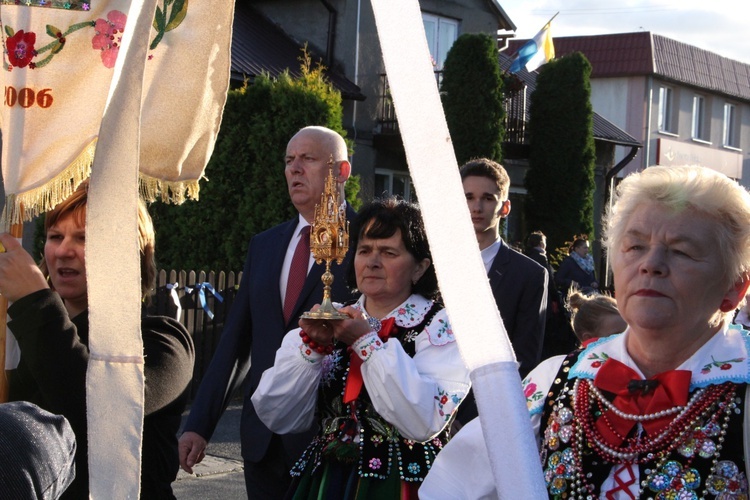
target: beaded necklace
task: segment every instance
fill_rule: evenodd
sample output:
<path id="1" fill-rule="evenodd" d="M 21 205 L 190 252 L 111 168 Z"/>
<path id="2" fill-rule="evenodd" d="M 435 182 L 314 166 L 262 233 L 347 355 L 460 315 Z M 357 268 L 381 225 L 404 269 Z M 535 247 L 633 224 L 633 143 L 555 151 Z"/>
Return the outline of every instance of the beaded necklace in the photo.
<path id="1" fill-rule="evenodd" d="M 736 384 L 726 383 L 697 390 L 684 407 L 680 406 L 648 415 L 627 414 L 614 407 L 589 380 L 576 379 L 572 393 L 574 416 L 574 435 L 572 446 L 575 464 L 575 486 L 570 492 L 570 498 L 591 498 L 595 487 L 588 483 L 583 462 L 585 452 L 592 450 L 608 464 L 645 464 L 653 461 L 654 465 L 646 470 L 647 476 L 641 480 L 638 496 L 657 481 L 658 472 L 671 465 L 668 461 L 671 454 L 693 435 L 694 430 L 706 421 L 721 428 L 718 445 L 714 451 L 710 474 L 714 475 L 718 466 L 720 452 L 731 414 L 735 407 Z M 605 418 L 608 409 L 622 418 L 639 422 L 675 415 L 662 431 L 653 437 L 644 435 L 640 425 L 632 437 L 620 436 L 624 442 L 619 446 L 613 446 L 602 437 L 594 424 L 596 418 Z M 688 469 L 694 457 L 687 457 Z M 709 492 L 704 490 L 703 497 Z"/>

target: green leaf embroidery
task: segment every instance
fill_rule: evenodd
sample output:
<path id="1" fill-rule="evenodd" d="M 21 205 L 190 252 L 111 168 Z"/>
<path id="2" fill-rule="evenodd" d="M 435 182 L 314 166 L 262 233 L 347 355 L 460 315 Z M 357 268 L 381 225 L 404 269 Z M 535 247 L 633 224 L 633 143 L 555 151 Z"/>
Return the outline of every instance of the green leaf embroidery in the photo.
<path id="1" fill-rule="evenodd" d="M 50 37 L 54 38 L 58 38 L 61 34 L 62 33 L 59 29 L 52 25 L 46 25 L 46 32 Z"/>

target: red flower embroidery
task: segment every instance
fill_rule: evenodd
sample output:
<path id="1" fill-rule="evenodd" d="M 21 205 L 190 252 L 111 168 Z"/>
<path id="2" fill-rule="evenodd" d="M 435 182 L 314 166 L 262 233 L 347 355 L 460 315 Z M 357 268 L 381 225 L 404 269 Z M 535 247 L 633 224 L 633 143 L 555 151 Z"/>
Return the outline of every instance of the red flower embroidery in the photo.
<path id="1" fill-rule="evenodd" d="M 602 362 L 600 361 L 595 361 L 591 363 L 591 365 L 593 368 L 597 368 L 601 366 L 602 364 Z"/>
<path id="2" fill-rule="evenodd" d="M 32 32 L 25 33 L 23 30 L 20 30 L 8 39 L 6 43 L 9 61 L 12 66 L 21 67 L 26 67 L 31 61 L 35 54 L 34 46 L 36 39 L 36 34 Z"/>
<path id="3" fill-rule="evenodd" d="M 125 14 L 116 10 L 108 12 L 106 20 L 101 18 L 97 19 L 95 26 L 95 35 L 92 40 L 92 48 L 96 50 L 101 50 L 101 59 L 105 67 L 110 68 L 114 67 L 118 54 L 123 32 L 127 18 Z"/>
<path id="4" fill-rule="evenodd" d="M 526 398 L 529 398 L 536 391 L 537 387 L 535 383 L 529 383 L 524 389 L 524 394 Z"/>
<path id="5" fill-rule="evenodd" d="M 444 405 L 445 404 L 448 402 L 448 397 L 445 395 L 443 395 L 440 399 L 440 404 Z"/>
<path id="6" fill-rule="evenodd" d="M 728 363 L 725 363 L 721 365 L 720 369 L 723 370 L 728 370 L 732 368 L 732 365 Z"/>

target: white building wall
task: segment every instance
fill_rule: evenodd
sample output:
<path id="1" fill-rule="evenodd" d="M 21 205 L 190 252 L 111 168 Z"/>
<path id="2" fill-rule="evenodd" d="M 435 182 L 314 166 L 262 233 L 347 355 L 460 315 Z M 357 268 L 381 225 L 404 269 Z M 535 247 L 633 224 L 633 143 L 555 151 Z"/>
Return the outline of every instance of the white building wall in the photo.
<path id="1" fill-rule="evenodd" d="M 698 164 L 721 171 L 739 179 L 740 183 L 750 188 L 750 103 L 729 98 L 712 92 L 664 81 L 656 77 L 635 76 L 615 78 L 595 78 L 591 80 L 593 110 L 644 143 L 643 150 L 620 174 L 625 175 L 652 165 L 669 163 L 669 158 L 675 165 L 680 162 Z M 675 126 L 673 133 L 658 130 L 659 88 L 662 84 L 673 88 L 673 98 Z M 728 101 L 736 106 L 740 131 L 739 148 L 725 147 L 723 143 L 724 105 Z M 697 140 L 692 137 L 693 112 L 693 97 L 701 94 L 705 100 L 707 133 L 706 140 Z M 614 162 L 619 162 L 627 152 L 618 147 Z"/>

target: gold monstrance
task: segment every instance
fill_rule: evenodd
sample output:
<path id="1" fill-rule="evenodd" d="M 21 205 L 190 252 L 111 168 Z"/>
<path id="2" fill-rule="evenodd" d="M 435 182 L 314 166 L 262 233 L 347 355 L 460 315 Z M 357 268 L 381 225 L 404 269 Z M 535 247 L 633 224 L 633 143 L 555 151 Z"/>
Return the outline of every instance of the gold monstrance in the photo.
<path id="1" fill-rule="evenodd" d="M 314 216 L 310 232 L 310 240 L 311 252 L 317 264 L 326 261 L 326 269 L 321 279 L 324 284 L 323 300 L 319 309 L 303 313 L 301 317 L 307 319 L 328 320 L 349 319 L 347 315 L 340 313 L 333 305 L 331 299 L 331 286 L 335 278 L 329 269 L 333 260 L 341 264 L 348 250 L 349 242 L 349 223 L 346 219 L 345 204 L 341 203 L 336 180 L 333 173 L 333 157 L 328 161 L 329 171 L 320 204 L 316 204 Z"/>

